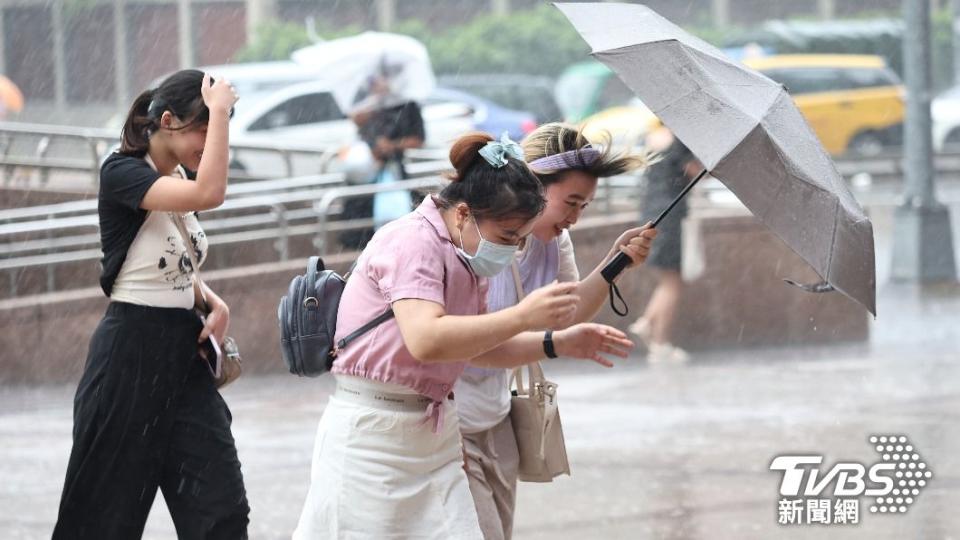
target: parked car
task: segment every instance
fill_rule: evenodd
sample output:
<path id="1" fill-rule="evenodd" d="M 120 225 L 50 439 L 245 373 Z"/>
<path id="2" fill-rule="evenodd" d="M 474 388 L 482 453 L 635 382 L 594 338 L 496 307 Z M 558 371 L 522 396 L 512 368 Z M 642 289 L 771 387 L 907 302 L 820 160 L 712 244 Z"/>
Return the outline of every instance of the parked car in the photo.
<path id="1" fill-rule="evenodd" d="M 198 68 L 215 76 L 222 76 L 229 80 L 236 89 L 241 98 L 251 98 L 255 100 L 260 96 L 270 93 L 283 88 L 315 79 L 301 66 L 291 61 L 273 61 L 205 66 Z"/>
<path id="2" fill-rule="evenodd" d="M 584 128 L 583 133 L 590 141 L 600 141 L 608 137 L 614 145 L 628 147 L 639 146 L 643 144 L 645 135 L 658 119 L 652 112 L 639 98 L 633 98 L 626 105 L 610 107 L 590 116 L 583 121 Z"/>
<path id="3" fill-rule="evenodd" d="M 520 111 L 528 111 L 534 115 L 536 122 L 540 124 L 562 120 L 563 116 L 554 98 L 554 80 L 549 77 L 520 74 L 457 74 L 438 77 L 438 84 L 442 87 L 465 92 L 494 103 L 500 106 Z"/>
<path id="4" fill-rule="evenodd" d="M 502 133 L 506 131 L 514 140 L 519 141 L 525 136 L 536 128 L 538 124 L 535 115 L 530 112 L 510 109 L 491 101 L 466 92 L 445 88 L 437 88 L 424 104 L 424 114 L 425 120 L 429 111 L 432 115 L 435 109 L 445 110 L 450 107 L 465 107 L 469 110 L 472 124 L 469 128 L 486 132 L 498 137 Z M 462 132 L 456 132 L 444 142 L 448 144 Z M 431 137 L 428 126 L 428 138 Z"/>
<path id="5" fill-rule="evenodd" d="M 870 55 L 776 55 L 746 59 L 744 63 L 785 86 L 827 151 L 834 155 L 849 153 L 874 156 L 886 148 L 900 146 L 902 142 L 902 127 L 905 111 L 903 86 L 895 73 L 887 67 L 882 57 Z"/>
<path id="6" fill-rule="evenodd" d="M 946 150 L 951 151 L 960 151 L 960 86 L 955 86 L 937 96 L 931 103 L 932 127 L 933 149 L 938 152 Z"/>
<path id="7" fill-rule="evenodd" d="M 235 117 L 231 123 L 231 142 L 236 145 L 271 145 L 336 149 L 347 145 L 356 138 L 356 126 L 338 107 L 324 81 L 315 81 L 286 87 L 255 100 L 249 100 L 241 107 L 239 101 Z M 437 88 L 421 107 L 426 131 L 426 146 L 447 146 L 462 133 L 477 129 L 497 135 L 505 130 L 517 141 L 538 126 L 532 113 L 504 108 L 494 103 L 461 91 Z M 233 159 L 233 167 L 254 175 L 273 175 L 280 165 L 277 156 L 264 156 L 249 152 L 238 152 Z"/>

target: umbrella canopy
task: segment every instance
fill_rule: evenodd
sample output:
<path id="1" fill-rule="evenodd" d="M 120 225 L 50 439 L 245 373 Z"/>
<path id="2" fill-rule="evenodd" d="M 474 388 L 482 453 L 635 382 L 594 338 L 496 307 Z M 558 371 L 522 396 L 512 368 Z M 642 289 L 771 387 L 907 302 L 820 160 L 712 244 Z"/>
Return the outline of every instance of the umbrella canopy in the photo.
<path id="1" fill-rule="evenodd" d="M 8 78 L 4 76 L 0 75 L 0 102 L 3 109 L 8 112 L 20 112 L 24 105 L 24 97 L 17 85 Z"/>
<path id="2" fill-rule="evenodd" d="M 643 5 L 604 3 L 556 3 L 591 47 L 593 56 L 611 68 L 675 134 L 691 150 L 709 172 L 727 186 L 753 214 L 808 263 L 825 282 L 875 312 L 875 261 L 872 224 L 783 86 L 741 64 L 728 60 L 719 49 L 689 34 Z"/>
<path id="3" fill-rule="evenodd" d="M 435 79 L 427 51 L 423 44 L 411 37 L 395 34 L 376 32 L 365 32 L 354 36 L 318 43 L 295 51 L 291 56 L 294 61 L 317 74 L 318 78 L 330 83 L 333 97 L 344 112 L 351 113 L 387 107 L 409 101 L 420 101 L 429 97 L 435 86 Z"/>

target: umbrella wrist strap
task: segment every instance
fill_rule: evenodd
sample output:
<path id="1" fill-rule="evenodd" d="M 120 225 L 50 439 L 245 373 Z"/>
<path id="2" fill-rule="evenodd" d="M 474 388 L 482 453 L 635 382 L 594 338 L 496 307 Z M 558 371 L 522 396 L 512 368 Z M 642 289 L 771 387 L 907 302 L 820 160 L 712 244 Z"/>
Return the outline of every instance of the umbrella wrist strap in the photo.
<path id="1" fill-rule="evenodd" d="M 609 296 L 611 309 L 618 315 L 622 317 L 628 316 L 629 308 L 622 296 L 616 284 L 612 280 L 609 283 Z M 616 300 L 618 300 L 623 307 L 622 312 L 617 306 Z"/>

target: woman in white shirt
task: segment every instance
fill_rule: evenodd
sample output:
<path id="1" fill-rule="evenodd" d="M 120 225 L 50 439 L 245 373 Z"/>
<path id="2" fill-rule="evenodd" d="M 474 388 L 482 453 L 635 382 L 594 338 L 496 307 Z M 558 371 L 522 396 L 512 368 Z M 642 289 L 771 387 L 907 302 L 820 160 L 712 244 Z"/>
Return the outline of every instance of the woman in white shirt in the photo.
<path id="1" fill-rule="evenodd" d="M 573 324 L 589 321 L 596 315 L 606 298 L 608 285 L 599 272 L 619 251 L 628 254 L 634 267 L 640 265 L 647 256 L 656 231 L 646 226 L 625 231 L 616 241 L 607 256 L 586 278 L 580 278 L 568 229 L 577 222 L 584 210 L 594 198 L 599 178 L 623 174 L 646 164 L 646 156 L 614 153 L 610 147 L 594 147 L 575 126 L 552 122 L 539 127 L 523 141 L 525 159 L 544 185 L 547 204 L 516 257 L 517 269 L 526 294 L 555 281 L 578 282 L 576 293 L 580 299 Z M 510 399 L 507 370 L 467 366 L 455 389 L 465 451 L 468 479 L 485 540 L 507 539 L 511 537 L 519 456 L 510 417 Z M 513 271 L 508 268 L 490 280 L 487 301 L 490 313 L 507 308 L 519 302 Z"/>

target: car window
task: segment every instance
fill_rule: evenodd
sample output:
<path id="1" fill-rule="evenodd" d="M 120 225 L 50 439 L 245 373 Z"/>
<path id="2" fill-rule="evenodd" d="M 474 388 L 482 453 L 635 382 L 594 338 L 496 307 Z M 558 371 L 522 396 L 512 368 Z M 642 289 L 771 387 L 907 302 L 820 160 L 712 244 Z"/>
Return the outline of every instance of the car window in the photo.
<path id="1" fill-rule="evenodd" d="M 892 71 L 884 68 L 825 68 L 812 67 L 808 68 L 772 69 L 762 71 L 766 76 L 786 86 L 789 92 L 793 95 L 842 90 L 882 87 L 899 85 L 900 81 Z"/>
<path id="2" fill-rule="evenodd" d="M 887 70 L 881 69 L 858 68 L 854 69 L 844 70 L 844 75 L 849 84 L 847 88 L 865 88 L 882 87 L 898 85 L 900 83 L 893 74 Z"/>
<path id="3" fill-rule="evenodd" d="M 840 70 L 835 68 L 801 68 L 797 69 L 774 69 L 764 70 L 763 74 L 787 87 L 788 92 L 792 95 L 805 94 L 840 90 L 849 86 L 849 82 L 845 80 Z"/>
<path id="4" fill-rule="evenodd" d="M 339 120 L 345 118 L 331 95 L 327 92 L 319 92 L 294 97 L 278 105 L 263 115 L 251 125 L 250 131 L 266 130 L 299 125 Z"/>

